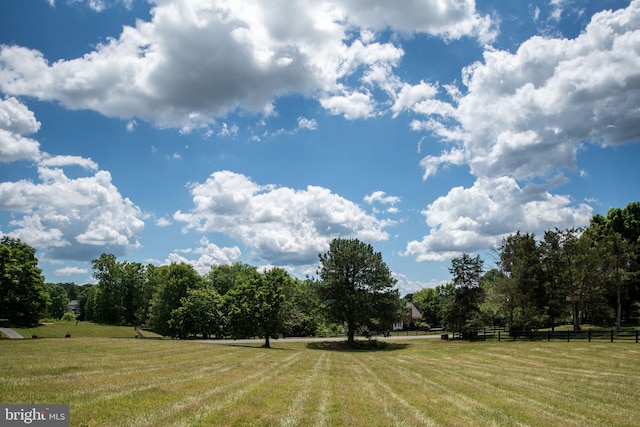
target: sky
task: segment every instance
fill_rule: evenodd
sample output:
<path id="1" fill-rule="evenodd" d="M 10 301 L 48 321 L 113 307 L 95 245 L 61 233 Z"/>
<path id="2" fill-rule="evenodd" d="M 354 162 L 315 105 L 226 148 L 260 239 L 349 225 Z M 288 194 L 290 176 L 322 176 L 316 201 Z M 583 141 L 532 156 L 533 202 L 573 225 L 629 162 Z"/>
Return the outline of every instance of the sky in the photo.
<path id="1" fill-rule="evenodd" d="M 640 200 L 640 0 L 577 1 L 429 0 L 232 0 L 7 0 L 0 2 L 0 235 L 10 235 L 34 246 L 46 282 L 93 283 L 91 261 L 102 253 L 116 254 L 118 260 L 159 265 L 188 261 L 203 275 L 213 266 L 240 261 L 262 268 L 283 267 L 297 277 L 316 276 L 319 256 L 334 238 L 356 238 L 373 246 L 392 270 L 402 295 L 449 281 L 451 258 L 467 253 L 482 255 L 486 269 L 494 267 L 502 238 L 517 231 L 533 233 L 588 225 L 591 216 Z"/>

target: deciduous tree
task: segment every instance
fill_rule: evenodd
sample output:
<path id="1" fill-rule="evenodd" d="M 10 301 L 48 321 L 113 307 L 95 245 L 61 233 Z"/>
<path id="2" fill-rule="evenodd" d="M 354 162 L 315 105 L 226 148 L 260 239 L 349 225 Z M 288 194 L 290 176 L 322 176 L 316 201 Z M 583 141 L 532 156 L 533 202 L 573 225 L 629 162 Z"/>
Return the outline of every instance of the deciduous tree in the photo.
<path id="1" fill-rule="evenodd" d="M 3 235 L 0 239 L 0 317 L 5 318 L 12 324 L 19 326 L 30 326 L 37 325 L 41 314 L 46 307 L 47 301 L 47 296 L 44 286 L 44 279 L 38 266 L 38 261 L 35 255 L 35 249 L 18 239 Z"/>

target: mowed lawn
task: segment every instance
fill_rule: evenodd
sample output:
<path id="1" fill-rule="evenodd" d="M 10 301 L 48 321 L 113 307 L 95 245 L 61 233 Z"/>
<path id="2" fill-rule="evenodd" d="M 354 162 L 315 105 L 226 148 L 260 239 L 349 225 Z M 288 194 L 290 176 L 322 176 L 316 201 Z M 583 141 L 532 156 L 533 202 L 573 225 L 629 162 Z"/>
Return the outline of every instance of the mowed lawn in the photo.
<path id="1" fill-rule="evenodd" d="M 154 426 L 283 425 L 406 426 L 435 425 L 474 426 L 483 425 L 582 426 L 597 425 L 628 426 L 640 424 L 640 345 L 630 342 L 489 342 L 467 343 L 427 339 L 389 342 L 386 349 L 373 351 L 341 351 L 333 344 L 313 344 L 272 341 L 272 349 L 259 348 L 260 343 L 245 345 L 223 345 L 190 341 L 128 339 L 118 338 L 55 338 L 55 339 L 0 340 L 0 403 L 69 403 L 72 426 Z"/>

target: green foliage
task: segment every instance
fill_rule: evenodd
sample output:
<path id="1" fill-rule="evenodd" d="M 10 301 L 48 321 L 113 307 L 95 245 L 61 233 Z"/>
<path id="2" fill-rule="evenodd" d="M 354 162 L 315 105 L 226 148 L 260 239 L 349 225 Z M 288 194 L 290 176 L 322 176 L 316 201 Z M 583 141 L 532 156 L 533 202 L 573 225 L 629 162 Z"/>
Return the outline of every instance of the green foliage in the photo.
<path id="1" fill-rule="evenodd" d="M 158 287 L 153 297 L 150 312 L 150 325 L 155 332 L 164 336 L 179 336 L 181 332 L 180 325 L 170 322 L 172 318 L 172 312 L 182 306 L 182 299 L 188 296 L 188 290 L 201 288 L 204 283 L 202 278 L 191 265 L 184 263 L 177 264 L 173 262 L 171 265 L 159 267 L 155 279 L 158 280 Z"/>
<path id="2" fill-rule="evenodd" d="M 299 337 L 310 336 L 314 336 L 317 332 L 323 320 L 322 313 L 322 305 L 317 292 L 317 282 L 310 279 L 304 280 L 293 279 L 290 286 L 285 287 L 284 291 L 286 295 L 286 305 L 282 330 L 283 336 L 294 336 Z"/>
<path id="3" fill-rule="evenodd" d="M 58 285 L 49 285 L 46 287 L 49 295 L 49 300 L 48 311 L 51 317 L 57 320 L 61 319 L 67 310 L 69 302 L 69 298 L 65 290 L 62 286 Z"/>
<path id="4" fill-rule="evenodd" d="M 72 312 L 68 311 L 66 312 L 65 312 L 61 318 L 61 321 L 66 322 L 75 322 L 76 320 L 76 318 Z"/>
<path id="5" fill-rule="evenodd" d="M 228 294 L 229 320 L 230 330 L 233 337 L 237 338 L 253 336 L 260 336 L 265 338 L 265 347 L 270 347 L 270 338 L 277 338 L 279 332 L 283 329 L 285 316 L 288 303 L 286 289 L 293 287 L 293 280 L 285 270 L 278 268 L 274 268 L 262 274 L 254 270 L 251 274 L 242 274 L 240 282 L 231 289 Z"/>
<path id="6" fill-rule="evenodd" d="M 440 324 L 442 319 L 442 311 L 441 307 L 442 303 L 438 290 L 434 288 L 425 288 L 416 292 L 412 295 L 412 299 L 421 312 L 423 317 L 423 321 L 426 323 Z"/>
<path id="7" fill-rule="evenodd" d="M 181 306 L 173 310 L 169 322 L 170 327 L 175 330 L 178 336 L 183 339 L 189 336 L 200 334 L 205 339 L 212 337 L 222 338 L 226 329 L 226 318 L 223 306 L 224 302 L 222 298 L 215 289 L 211 288 L 187 289 L 187 296 L 181 299 Z"/>
<path id="8" fill-rule="evenodd" d="M 205 281 L 211 285 L 221 295 L 225 295 L 238 284 L 240 283 L 243 277 L 250 276 L 255 272 L 256 268 L 247 264 L 236 262 L 230 265 L 226 265 L 214 266 L 205 276 Z"/>
<path id="9" fill-rule="evenodd" d="M 382 259 L 381 254 L 373 251 L 373 247 L 356 239 L 334 239 L 330 245 L 329 251 L 320 255 L 320 269 L 319 273 L 321 280 L 318 287 L 320 297 L 324 302 L 330 321 L 347 323 L 348 342 L 353 343 L 355 334 L 361 327 L 375 330 L 388 329 L 397 318 L 400 311 L 400 303 L 398 291 L 394 287 L 396 280 L 392 278 L 391 272 Z"/>
<path id="10" fill-rule="evenodd" d="M 41 315 L 46 308 L 48 297 L 44 287 L 44 279 L 41 274 L 41 269 L 37 267 L 38 261 L 35 255 L 35 249 L 17 239 L 5 235 L 0 238 L 0 313 L 0 317 L 8 319 L 10 324 L 20 326 L 29 326 L 37 324 Z"/>
<path id="11" fill-rule="evenodd" d="M 118 262 L 113 254 L 102 254 L 99 258 L 92 260 L 94 276 L 98 282 L 94 305 L 95 314 L 95 321 L 111 324 L 132 325 L 140 322 L 140 313 L 145 301 L 145 294 L 144 290 L 146 278 L 145 269 L 140 263 Z"/>
<path id="12" fill-rule="evenodd" d="M 484 291 L 481 286 L 481 282 L 483 269 L 483 260 L 477 255 L 474 259 L 466 253 L 452 260 L 452 265 L 449 270 L 453 277 L 453 287 L 443 303 L 443 315 L 446 325 L 455 331 L 463 332 L 463 336 L 473 334 L 481 324 L 479 308 L 484 296 Z"/>

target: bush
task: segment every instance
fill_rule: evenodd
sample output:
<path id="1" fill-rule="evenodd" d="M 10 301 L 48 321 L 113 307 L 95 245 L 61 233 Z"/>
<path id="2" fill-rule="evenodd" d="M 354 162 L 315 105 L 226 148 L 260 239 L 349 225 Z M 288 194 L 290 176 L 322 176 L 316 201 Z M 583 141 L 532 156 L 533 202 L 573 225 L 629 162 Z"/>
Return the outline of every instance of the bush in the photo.
<path id="1" fill-rule="evenodd" d="M 64 322 L 72 322 L 76 320 L 76 319 L 73 313 L 69 311 L 67 312 L 65 312 L 61 319 Z"/>

